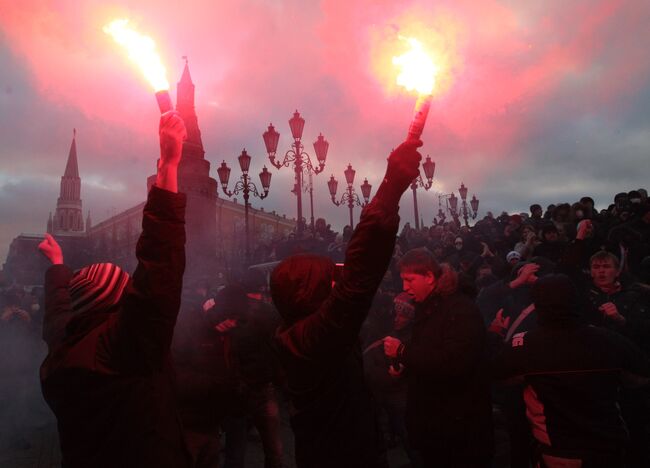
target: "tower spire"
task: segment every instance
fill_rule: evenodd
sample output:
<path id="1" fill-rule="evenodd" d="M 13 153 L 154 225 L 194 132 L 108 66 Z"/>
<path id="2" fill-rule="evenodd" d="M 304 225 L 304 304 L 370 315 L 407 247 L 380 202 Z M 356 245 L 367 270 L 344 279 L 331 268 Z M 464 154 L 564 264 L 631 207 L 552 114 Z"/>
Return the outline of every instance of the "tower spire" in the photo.
<path id="1" fill-rule="evenodd" d="M 185 64 L 183 72 L 180 79 L 179 84 L 181 83 L 188 84 L 186 83 L 193 84 L 189 70 L 188 56 L 185 55 L 181 57 L 185 62 Z"/>
<path id="2" fill-rule="evenodd" d="M 184 69 L 180 79 L 177 85 L 177 103 L 176 108 L 180 115 L 184 121 L 187 132 L 187 138 L 183 146 L 183 158 L 198 158 L 203 159 L 204 153 L 198 121 L 195 109 L 195 87 L 192 81 L 189 69 L 189 65 L 187 56 L 183 56 L 185 63 Z"/>
<path id="3" fill-rule="evenodd" d="M 78 164 L 77 160 L 76 139 L 76 127 L 73 131 L 73 137 L 70 148 L 67 162 L 64 174 L 64 177 L 73 178 L 79 178 Z"/>
<path id="4" fill-rule="evenodd" d="M 50 224 L 48 219 L 48 226 L 51 225 L 53 233 L 58 234 L 66 233 L 73 234 L 84 230 L 82 212 L 82 202 L 80 196 L 80 191 L 81 181 L 79 175 L 76 144 L 76 129 L 73 129 L 73 137 L 69 152 L 64 174 L 61 178 L 60 187 L 60 193 L 57 203 L 55 214 Z"/>

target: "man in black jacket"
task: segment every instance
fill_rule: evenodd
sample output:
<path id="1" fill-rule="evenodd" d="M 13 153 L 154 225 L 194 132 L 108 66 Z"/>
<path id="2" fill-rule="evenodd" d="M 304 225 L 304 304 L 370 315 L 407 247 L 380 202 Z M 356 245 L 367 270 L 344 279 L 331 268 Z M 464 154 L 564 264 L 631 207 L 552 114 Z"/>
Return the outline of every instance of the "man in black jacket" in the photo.
<path id="1" fill-rule="evenodd" d="M 603 328 L 581 325 L 577 308 L 577 296 L 575 288 L 566 275 L 551 275 L 539 279 L 534 286 L 532 294 L 537 313 L 539 327 L 535 330 L 515 334 L 510 346 L 506 345 L 493 363 L 494 376 L 499 379 L 518 377 L 524 381 L 524 395 L 529 423 L 538 445 L 538 461 L 542 466 L 623 467 L 623 454 L 628 438 L 628 433 L 622 418 L 619 405 L 619 390 L 623 381 L 647 385 L 650 372 L 648 361 L 634 345 L 621 336 Z"/>
<path id="2" fill-rule="evenodd" d="M 400 269 L 404 290 L 417 303 L 410 346 L 396 338 L 387 336 L 384 340 L 385 353 L 390 358 L 395 358 L 403 364 L 409 379 L 406 419 L 409 441 L 414 448 L 420 451 L 425 467 L 488 467 L 493 453 L 493 429 L 488 376 L 485 372 L 486 341 L 485 328 L 479 309 L 470 299 L 459 291 L 457 274 L 449 265 L 437 263 L 430 251 L 424 248 L 408 251 L 400 261 Z"/>
<path id="3" fill-rule="evenodd" d="M 271 296 L 284 322 L 276 335 L 280 360 L 285 372 L 291 404 L 291 423 L 295 438 L 296 463 L 299 468 L 332 467 L 386 467 L 386 462 L 369 392 L 365 384 L 359 340 L 359 331 L 366 317 L 374 295 L 387 269 L 393 250 L 399 221 L 398 206 L 400 197 L 417 175 L 420 156 L 416 149 L 422 142 L 404 142 L 390 155 L 385 178 L 371 203 L 365 209 L 348 245 L 341 279 L 332 287 L 336 267 L 330 259 L 313 255 L 298 255 L 287 258 L 271 274 Z"/>
<path id="4" fill-rule="evenodd" d="M 41 381 L 44 397 L 58 419 L 63 467 L 185 467 L 191 464 L 175 409 L 172 370 L 169 357 L 169 350 L 179 306 L 185 262 L 184 195 L 177 193 L 177 170 L 181 155 L 182 142 L 186 134 L 184 123 L 174 111 L 161 116 L 160 127 L 161 156 L 159 161 L 156 184 L 149 193 L 143 216 L 143 230 L 136 248 L 138 264 L 132 278 L 114 264 L 94 264 L 73 273 L 64 263 L 61 248 L 49 234 L 38 247 L 53 264 L 46 273 L 43 333 L 49 352 L 41 368 Z"/>

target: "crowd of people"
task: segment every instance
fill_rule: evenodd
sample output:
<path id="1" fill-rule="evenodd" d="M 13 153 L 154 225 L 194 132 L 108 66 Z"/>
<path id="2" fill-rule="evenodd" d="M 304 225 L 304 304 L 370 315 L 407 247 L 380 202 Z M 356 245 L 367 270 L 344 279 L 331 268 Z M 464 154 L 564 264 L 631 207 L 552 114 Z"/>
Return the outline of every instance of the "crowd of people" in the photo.
<path id="1" fill-rule="evenodd" d="M 177 192 L 176 174 L 185 128 L 173 111 L 160 119 L 161 161 L 143 213 L 143 232 L 137 246 L 138 267 L 132 275 L 111 264 L 94 264 L 74 272 L 64 265 L 63 251 L 49 234 L 39 248 L 52 263 L 42 290 L 7 286 L 1 299 L 0 341 L 3 373 L 13 382 L 0 402 L 0 410 L 12 435 L 21 434 L 16 394 L 40 353 L 37 335 L 47 343 L 47 356 L 40 369 L 42 393 L 58 421 L 63 466 L 245 467 L 248 433 L 254 426 L 262 443 L 266 468 L 288 465 L 280 431 L 280 408 L 288 401 L 297 467 L 387 467 L 386 449 L 401 446 L 412 467 L 494 467 L 495 430 L 507 433 L 506 464 L 512 467 L 650 467 L 650 202 L 644 189 L 618 193 L 608 208 L 597 212 L 590 196 L 572 204 L 530 205 L 529 213 L 488 215 L 471 227 L 453 219 L 413 230 L 407 222 L 399 233 L 398 201 L 418 172 L 420 142 L 404 142 L 389 156 L 385 178 L 355 229 L 334 233 L 323 219 L 307 237 L 288 239 L 258 251 L 258 262 L 278 261 L 269 276 L 253 268 L 217 285 L 210 277 L 184 283 L 184 195 Z M 17 353 L 17 343 L 33 343 L 33 354 Z"/>

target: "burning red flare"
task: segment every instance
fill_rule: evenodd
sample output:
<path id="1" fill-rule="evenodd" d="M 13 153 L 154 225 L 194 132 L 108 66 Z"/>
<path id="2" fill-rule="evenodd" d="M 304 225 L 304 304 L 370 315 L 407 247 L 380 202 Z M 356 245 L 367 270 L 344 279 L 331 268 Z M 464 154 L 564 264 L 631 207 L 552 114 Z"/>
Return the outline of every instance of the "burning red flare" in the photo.
<path id="1" fill-rule="evenodd" d="M 117 19 L 104 26 L 103 31 L 108 34 L 127 51 L 129 59 L 139 67 L 146 79 L 154 89 L 161 113 L 172 110 L 173 106 L 168 92 L 169 88 L 169 83 L 166 77 L 166 70 L 156 50 L 155 42 L 150 37 L 140 33 L 128 25 L 128 19 Z"/>
<path id="2" fill-rule="evenodd" d="M 431 57 L 424 49 L 421 43 L 416 38 L 400 38 L 407 41 L 410 46 L 410 50 L 403 54 L 393 58 L 393 64 L 400 68 L 400 72 L 397 77 L 397 84 L 405 88 L 410 91 L 418 91 L 418 96 L 415 108 L 414 116 L 410 125 L 407 138 L 409 140 L 417 140 L 421 137 L 431 104 L 437 69 Z"/>

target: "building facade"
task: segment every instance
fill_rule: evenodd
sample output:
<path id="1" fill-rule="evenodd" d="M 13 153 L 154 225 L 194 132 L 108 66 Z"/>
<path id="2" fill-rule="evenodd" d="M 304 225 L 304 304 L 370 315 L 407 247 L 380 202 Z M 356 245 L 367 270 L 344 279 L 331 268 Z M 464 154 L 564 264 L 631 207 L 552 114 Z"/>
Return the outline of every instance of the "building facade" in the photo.
<path id="1" fill-rule="evenodd" d="M 210 176 L 210 162 L 206 159 L 194 104 L 194 87 L 187 62 L 177 86 L 177 110 L 186 124 L 188 137 L 184 144 L 178 175 L 179 190 L 187 195 L 186 224 L 186 271 L 184 279 L 186 285 L 194 280 L 215 278 L 218 274 L 242 268 L 245 248 L 244 223 L 244 205 L 235 199 L 231 201 L 219 197 L 217 181 Z M 67 264 L 74 268 L 97 262 L 112 262 L 132 273 L 136 267 L 135 248 L 140 234 L 144 201 L 95 224 L 91 224 L 89 212 L 85 224 L 82 217 L 81 184 L 78 167 L 75 131 L 61 183 L 55 214 L 48 219 L 47 230 L 61 243 Z M 43 237 L 35 234 L 22 234 L 13 240 L 3 269 L 6 276 L 23 284 L 41 284 L 47 264 L 37 251 L 37 246 Z M 249 207 L 249 221 L 251 248 L 252 252 L 274 240 L 288 235 L 295 227 L 295 220 L 275 213 Z M 156 175 L 147 177 L 147 188 L 154 184 Z"/>

